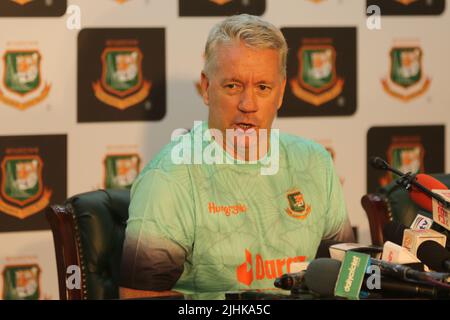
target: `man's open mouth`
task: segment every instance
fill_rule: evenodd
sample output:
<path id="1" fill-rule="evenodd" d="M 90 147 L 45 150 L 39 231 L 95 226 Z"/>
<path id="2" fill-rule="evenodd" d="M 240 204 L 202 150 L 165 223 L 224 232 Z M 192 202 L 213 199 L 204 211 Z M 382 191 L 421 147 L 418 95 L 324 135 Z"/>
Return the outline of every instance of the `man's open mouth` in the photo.
<path id="1" fill-rule="evenodd" d="M 236 123 L 235 126 L 235 128 L 240 129 L 244 131 L 247 131 L 252 129 L 256 129 L 256 126 L 254 124 L 248 123 Z"/>

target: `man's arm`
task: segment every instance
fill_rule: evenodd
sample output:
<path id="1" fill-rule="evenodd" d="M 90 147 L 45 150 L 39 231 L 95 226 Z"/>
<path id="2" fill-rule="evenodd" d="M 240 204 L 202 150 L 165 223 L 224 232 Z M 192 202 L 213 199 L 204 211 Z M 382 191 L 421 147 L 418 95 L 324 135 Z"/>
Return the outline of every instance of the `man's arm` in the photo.
<path id="1" fill-rule="evenodd" d="M 119 295 L 120 299 L 131 299 L 144 298 L 165 297 L 174 297 L 178 296 L 182 298 L 183 294 L 176 291 L 158 291 L 140 290 L 123 287 L 119 287 Z"/>
<path id="2" fill-rule="evenodd" d="M 325 240 L 332 240 L 347 243 L 354 243 L 355 241 L 354 233 L 350 223 L 349 219 L 347 218 L 340 230 L 335 234 L 328 239 Z"/>
<path id="3" fill-rule="evenodd" d="M 188 204 L 191 197 L 187 188 L 182 182 L 190 182 L 185 179 L 177 179 L 159 170 L 152 170 L 141 177 L 133 187 L 125 238 L 122 257 L 120 275 L 120 298 L 133 298 L 169 295 L 182 274 L 184 270 L 184 265 L 192 247 L 194 231 L 192 207 Z"/>

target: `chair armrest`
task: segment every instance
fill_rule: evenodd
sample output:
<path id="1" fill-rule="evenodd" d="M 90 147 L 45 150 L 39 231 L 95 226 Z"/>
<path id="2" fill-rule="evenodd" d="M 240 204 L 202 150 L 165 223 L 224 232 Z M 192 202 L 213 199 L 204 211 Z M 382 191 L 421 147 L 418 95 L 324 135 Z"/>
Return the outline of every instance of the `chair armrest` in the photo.
<path id="1" fill-rule="evenodd" d="M 51 227 L 54 243 L 57 266 L 59 291 L 60 299 L 63 300 L 78 300 L 87 299 L 86 285 L 84 282 L 85 277 L 83 275 L 85 271 L 82 261 L 82 256 L 77 225 L 75 222 L 74 215 L 68 206 L 52 205 L 45 210 L 46 217 Z M 66 278 L 71 275 L 67 273 L 67 268 L 72 265 L 78 266 L 81 273 L 80 276 L 80 288 L 69 289 L 66 285 Z"/>
<path id="2" fill-rule="evenodd" d="M 385 197 L 379 194 L 375 193 L 371 193 L 363 196 L 361 200 L 361 203 L 367 215 L 369 223 L 372 242 L 373 245 L 383 246 L 384 243 L 383 230 L 384 225 L 392 220 L 392 216 L 388 207 Z"/>

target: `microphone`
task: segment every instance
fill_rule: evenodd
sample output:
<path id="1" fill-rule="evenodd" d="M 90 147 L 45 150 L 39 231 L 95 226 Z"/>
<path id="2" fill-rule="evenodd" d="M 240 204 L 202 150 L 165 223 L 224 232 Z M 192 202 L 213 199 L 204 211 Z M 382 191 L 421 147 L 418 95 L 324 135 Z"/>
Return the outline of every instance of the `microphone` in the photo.
<path id="1" fill-rule="evenodd" d="M 304 280 L 305 270 L 300 272 L 283 274 L 281 277 L 276 278 L 274 285 L 275 287 L 286 290 L 290 290 L 301 289 L 304 285 Z"/>
<path id="2" fill-rule="evenodd" d="M 403 245 L 403 237 L 405 233 L 405 230 L 408 230 L 408 228 L 399 222 L 393 221 L 388 222 L 383 228 L 383 237 L 385 241 L 389 241 L 394 243 L 398 245 Z M 445 246 L 448 249 L 450 249 L 450 239 L 447 235 L 448 233 L 446 232 L 442 232 L 443 236 L 447 236 L 447 239 Z M 433 223 L 432 227 L 434 231 L 438 231 L 436 227 L 435 227 Z M 442 246 L 445 243 L 441 242 L 440 242 Z"/>
<path id="3" fill-rule="evenodd" d="M 429 212 L 433 212 L 432 203 L 432 199 L 430 195 L 423 192 L 415 186 L 413 185 L 409 191 L 411 200 L 423 209 Z M 449 188 L 444 184 L 438 180 L 429 175 L 423 174 L 417 174 L 416 177 L 417 182 L 430 191 L 434 189 L 441 189 L 445 190 Z M 439 202 L 448 203 L 444 198 Z"/>
<path id="4" fill-rule="evenodd" d="M 411 280 L 427 282 L 434 281 L 432 282 L 450 283 L 450 274 L 444 273 L 431 272 L 427 272 L 419 271 L 410 266 L 391 263 L 374 258 L 370 258 L 370 263 L 379 267 L 382 274 L 388 276 L 402 280 L 411 281 Z M 350 248 L 346 251 L 356 251 L 374 254 L 376 252 L 380 252 L 378 247 L 361 247 L 364 249 L 358 248 L 354 249 Z M 333 257 L 333 250 L 333 246 L 330 246 L 330 253 Z M 344 242 L 337 246 L 346 245 Z"/>
<path id="5" fill-rule="evenodd" d="M 337 260 L 327 258 L 315 259 L 310 263 L 304 277 L 306 286 L 312 291 L 323 297 L 336 297 L 334 292 L 341 266 L 341 262 Z M 405 282 L 387 278 L 382 276 L 380 279 L 380 291 L 402 294 L 403 296 L 414 297 L 421 296 L 434 298 L 445 297 L 449 297 L 449 292 L 445 290 L 441 290 L 432 286 L 413 282 Z M 363 290 L 366 291 L 371 290 L 373 291 L 377 289 L 369 289 L 366 284 L 366 281 L 363 281 Z"/>
<path id="6" fill-rule="evenodd" d="M 450 252 L 440 245 L 434 241 L 429 240 L 424 242 L 418 247 L 417 252 L 417 256 L 421 261 L 427 265 L 432 269 L 439 272 L 450 272 Z"/>
<path id="7" fill-rule="evenodd" d="M 384 242 L 382 258 L 381 260 L 386 261 L 391 263 L 400 264 L 417 265 L 420 271 L 424 271 L 423 264 L 420 269 L 419 263 L 420 265 L 421 261 L 406 248 L 389 241 Z"/>
<path id="8" fill-rule="evenodd" d="M 389 165 L 386 161 L 379 157 L 371 157 L 369 160 L 370 165 L 374 168 L 380 170 L 388 170 L 390 166 Z"/>
<path id="9" fill-rule="evenodd" d="M 445 200 L 441 195 L 431 191 L 430 188 L 425 187 L 421 182 L 426 183 L 430 183 L 430 187 L 440 187 L 444 186 L 443 190 L 444 189 L 448 189 L 446 186 L 435 179 L 427 175 L 423 174 L 419 174 L 415 175 L 410 172 L 404 173 L 390 166 L 386 161 L 379 157 L 371 157 L 369 160 L 369 164 L 374 168 L 380 170 L 385 170 L 390 171 L 401 177 L 395 182 L 409 191 L 412 186 L 419 192 L 426 194 L 430 199 L 433 198 L 443 204 L 445 208 L 450 208 L 450 202 Z M 422 203 L 431 209 L 427 211 L 431 212 L 432 206 L 427 205 L 426 200 Z M 417 176 L 421 181 L 419 183 Z"/>

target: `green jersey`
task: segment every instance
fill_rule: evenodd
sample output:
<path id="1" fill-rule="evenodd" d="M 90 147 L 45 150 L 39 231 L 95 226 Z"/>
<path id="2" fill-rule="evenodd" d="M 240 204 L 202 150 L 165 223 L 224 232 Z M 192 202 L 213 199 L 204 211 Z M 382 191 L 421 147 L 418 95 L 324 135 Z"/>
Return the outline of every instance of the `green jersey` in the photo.
<path id="1" fill-rule="evenodd" d="M 291 271 L 293 263 L 313 260 L 321 239 L 331 239 L 342 230 L 347 220 L 347 215 L 340 182 L 334 170 L 331 156 L 321 145 L 296 136 L 284 134 L 279 135 L 279 169 L 275 175 L 261 175 L 261 163 L 249 164 L 174 164 L 173 151 L 183 138 L 193 141 L 197 130 L 204 130 L 208 126 L 204 124 L 194 128 L 191 132 L 166 146 L 143 170 L 131 189 L 131 199 L 122 264 L 122 282 L 124 286 L 149 290 L 176 290 L 187 294 L 273 288 L 275 278 Z M 202 142 L 204 146 L 216 142 Z"/>

